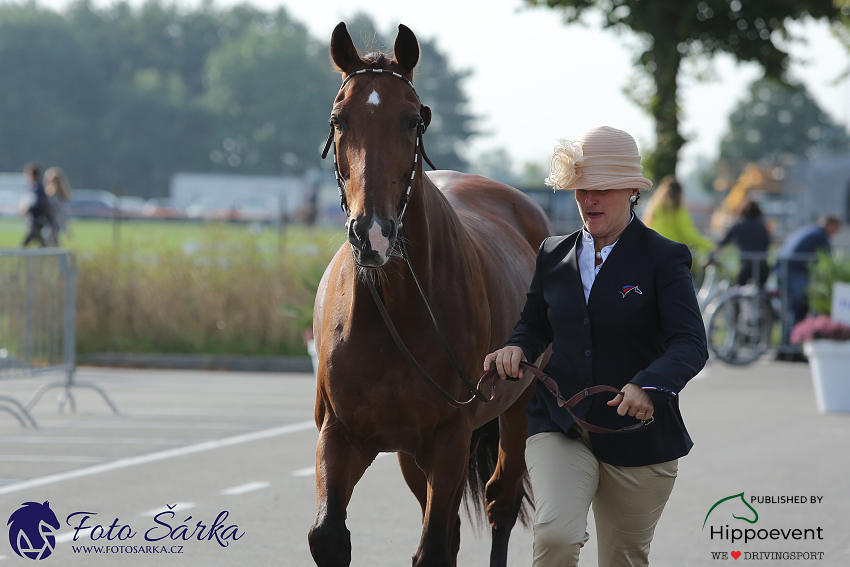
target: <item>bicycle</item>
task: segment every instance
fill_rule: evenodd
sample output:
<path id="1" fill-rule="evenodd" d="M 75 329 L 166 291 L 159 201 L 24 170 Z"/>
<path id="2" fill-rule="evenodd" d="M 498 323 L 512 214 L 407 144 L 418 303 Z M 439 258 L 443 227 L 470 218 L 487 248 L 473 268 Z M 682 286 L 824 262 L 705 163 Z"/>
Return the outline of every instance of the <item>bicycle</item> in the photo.
<path id="1" fill-rule="evenodd" d="M 701 286 L 696 292 L 700 312 L 705 316 L 706 310 L 711 303 L 725 294 L 729 287 L 729 280 L 722 276 L 719 263 L 714 256 L 709 256 L 700 261 L 703 266 L 703 277 Z"/>
<path id="2" fill-rule="evenodd" d="M 733 287 L 716 302 L 707 306 L 706 332 L 709 350 L 719 358 L 728 364 L 742 366 L 751 364 L 775 346 L 774 334 L 776 326 L 781 322 L 782 305 L 779 290 L 766 291 L 753 284 Z"/>

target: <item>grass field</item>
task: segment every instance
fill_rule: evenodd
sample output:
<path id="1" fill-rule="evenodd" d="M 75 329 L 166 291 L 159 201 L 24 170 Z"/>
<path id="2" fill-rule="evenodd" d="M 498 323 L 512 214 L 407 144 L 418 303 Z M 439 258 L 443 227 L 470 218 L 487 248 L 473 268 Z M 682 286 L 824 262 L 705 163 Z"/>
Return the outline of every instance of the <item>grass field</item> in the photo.
<path id="1" fill-rule="evenodd" d="M 276 226 L 243 223 L 139 220 L 124 220 L 116 222 L 104 219 L 71 219 L 70 234 L 63 234 L 60 238 L 60 245 L 79 253 L 91 252 L 108 247 L 118 247 L 142 253 L 153 253 L 181 250 L 185 252 L 194 252 L 212 241 L 223 241 L 231 243 L 252 243 L 268 251 L 307 246 L 313 249 L 319 247 L 317 254 L 328 252 L 332 255 L 345 240 L 344 228 L 307 228 L 301 225 L 291 225 L 280 232 Z M 0 249 L 20 247 L 27 229 L 27 224 L 24 218 L 0 218 Z"/>
<path id="2" fill-rule="evenodd" d="M 316 287 L 323 270 L 345 239 L 343 228 L 309 228 L 294 224 L 279 232 L 276 227 L 218 222 L 160 221 L 134 221 L 72 220 L 71 232 L 60 244 L 76 253 L 78 273 L 77 314 L 77 353 L 106 352 L 148 352 L 261 355 L 305 354 L 304 333 L 310 328 Z M 23 219 L 0 219 L 0 248 L 19 248 L 27 226 Z"/>

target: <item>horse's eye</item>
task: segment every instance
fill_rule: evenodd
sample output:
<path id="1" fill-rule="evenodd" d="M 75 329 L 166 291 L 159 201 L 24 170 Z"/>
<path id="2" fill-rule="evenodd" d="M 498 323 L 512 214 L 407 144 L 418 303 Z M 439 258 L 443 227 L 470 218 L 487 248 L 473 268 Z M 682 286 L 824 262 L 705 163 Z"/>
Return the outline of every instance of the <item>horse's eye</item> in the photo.
<path id="1" fill-rule="evenodd" d="M 338 116 L 332 115 L 330 119 L 330 122 L 332 126 L 336 129 L 340 129 L 341 127 L 341 123 L 337 117 Z"/>
<path id="2" fill-rule="evenodd" d="M 417 129 L 421 121 L 422 120 L 418 117 L 414 117 L 409 120 L 408 124 L 408 128 L 412 130 L 413 130 Z"/>

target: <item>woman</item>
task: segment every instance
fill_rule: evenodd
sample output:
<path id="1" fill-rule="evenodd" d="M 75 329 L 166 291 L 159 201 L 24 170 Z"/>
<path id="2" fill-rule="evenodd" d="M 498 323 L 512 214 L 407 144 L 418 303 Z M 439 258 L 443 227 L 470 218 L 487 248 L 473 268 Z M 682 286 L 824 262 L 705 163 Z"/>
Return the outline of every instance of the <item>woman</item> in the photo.
<path id="1" fill-rule="evenodd" d="M 50 225 L 51 230 L 50 239 L 51 246 L 59 246 L 59 233 L 68 231 L 68 219 L 70 212 L 70 207 L 68 203 L 71 195 L 71 188 L 62 170 L 58 167 L 51 167 L 44 173 L 45 187 L 45 191 L 50 203 L 52 214 Z"/>
<path id="2" fill-rule="evenodd" d="M 766 258 L 767 251 L 770 244 L 770 235 L 763 219 L 761 209 L 755 201 L 746 200 L 742 206 L 739 220 L 729 229 L 717 246 L 716 253 L 724 246 L 731 243 L 735 244 L 741 253 L 737 285 L 744 285 L 751 280 L 757 281 L 759 288 L 763 287 L 769 275 L 769 268 Z"/>
<path id="3" fill-rule="evenodd" d="M 589 386 L 607 384 L 623 392 L 609 401 L 598 395 L 584 400 L 573 409 L 576 416 L 610 430 L 654 417 L 648 428 L 629 434 L 595 434 L 580 428 L 545 388 L 538 388 L 528 404 L 529 431 L 525 453 L 536 504 L 534 523 L 534 566 L 577 566 L 580 549 L 587 540 L 587 516 L 590 505 L 594 505 L 600 566 L 648 565 L 649 547 L 656 524 L 670 494 L 677 471 L 677 459 L 688 453 L 692 445 L 678 409 L 678 393 L 707 360 L 706 340 L 690 274 L 691 256 L 687 247 L 664 238 L 648 228 L 631 212 L 640 197 L 640 189 L 650 189 L 651 183 L 642 176 L 637 144 L 628 133 L 607 126 L 585 132 L 577 143 L 563 140 L 556 149 L 547 183 L 557 189 L 574 191 L 584 228 L 570 235 L 551 237 L 542 243 L 524 309 L 506 346 L 484 357 L 485 371 L 494 363 L 501 376 L 518 376 L 520 360 L 537 360 L 550 344 L 552 356 L 545 369 L 567 399 Z"/>
<path id="4" fill-rule="evenodd" d="M 709 253 L 714 247 L 713 242 L 702 235 L 695 226 L 687 209 L 683 204 L 683 189 L 674 176 L 666 176 L 661 182 L 647 205 L 647 208 L 642 218 L 646 225 L 668 239 L 685 244 L 694 250 Z"/>

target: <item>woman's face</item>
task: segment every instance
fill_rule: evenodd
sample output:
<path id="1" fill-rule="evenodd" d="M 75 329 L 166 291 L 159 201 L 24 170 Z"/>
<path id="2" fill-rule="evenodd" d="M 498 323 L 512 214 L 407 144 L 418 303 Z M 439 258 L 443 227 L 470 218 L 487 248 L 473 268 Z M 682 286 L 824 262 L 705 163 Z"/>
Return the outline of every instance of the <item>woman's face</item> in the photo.
<path id="1" fill-rule="evenodd" d="M 604 241 L 606 245 L 613 243 L 629 223 L 631 216 L 630 197 L 639 191 L 635 189 L 615 189 L 613 190 L 575 190 L 575 197 L 585 229 L 597 240 Z"/>

